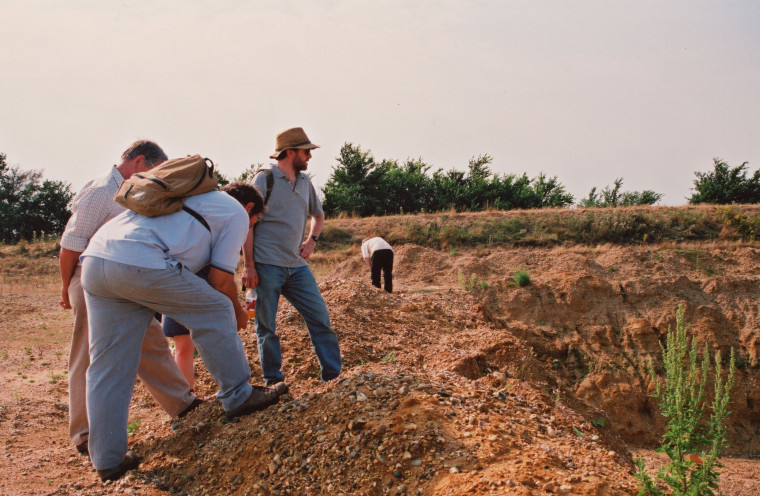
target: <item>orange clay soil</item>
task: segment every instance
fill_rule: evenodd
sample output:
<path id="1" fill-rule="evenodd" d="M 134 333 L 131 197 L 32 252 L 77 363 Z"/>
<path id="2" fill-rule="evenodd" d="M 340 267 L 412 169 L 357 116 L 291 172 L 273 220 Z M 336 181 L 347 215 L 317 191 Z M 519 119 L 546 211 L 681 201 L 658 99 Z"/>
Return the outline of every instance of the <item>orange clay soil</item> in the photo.
<path id="1" fill-rule="evenodd" d="M 131 448 L 144 458 L 140 468 L 116 483 L 101 484 L 86 457 L 76 454 L 67 437 L 67 394 L 66 369 L 71 315 L 59 308 L 55 250 L 16 255 L 13 247 L 2 247 L 3 279 L 0 310 L 0 410 L 0 494 L 252 495 L 257 494 L 434 495 L 539 494 L 634 495 L 637 483 L 631 475 L 633 454 L 644 457 L 653 468 L 664 460 L 651 452 L 665 428 L 646 371 L 647 359 L 660 360 L 659 342 L 675 322 L 676 307 L 683 305 L 692 334 L 715 350 L 737 350 L 736 385 L 732 395 L 728 451 L 720 487 L 725 495 L 754 495 L 760 492 L 757 457 L 760 452 L 760 283 L 760 249 L 734 242 L 638 247 L 482 249 L 447 253 L 413 245 L 396 246 L 394 295 L 369 286 L 369 272 L 356 250 L 316 272 L 343 350 L 344 372 L 340 379 L 324 385 L 317 380 L 318 366 L 301 317 L 283 300 L 277 322 L 284 352 L 284 372 L 292 390 L 276 407 L 227 423 L 219 402 L 208 401 L 181 421 L 168 419 L 138 381 L 130 412 Z M 256 384 L 261 382 L 253 325 L 241 334 Z M 196 361 L 196 391 L 204 396 L 217 391 L 200 357 Z M 528 271 L 531 283 L 521 288 L 512 281 L 516 269 Z"/>

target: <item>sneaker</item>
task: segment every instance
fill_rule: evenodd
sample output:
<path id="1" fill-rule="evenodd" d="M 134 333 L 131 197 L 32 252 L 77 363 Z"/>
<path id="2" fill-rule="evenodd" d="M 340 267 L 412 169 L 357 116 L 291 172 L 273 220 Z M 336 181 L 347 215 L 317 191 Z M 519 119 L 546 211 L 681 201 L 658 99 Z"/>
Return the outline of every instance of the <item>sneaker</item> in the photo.
<path id="1" fill-rule="evenodd" d="M 97 472 L 103 482 L 105 482 L 109 480 L 114 481 L 120 478 L 128 471 L 138 468 L 140 460 L 138 456 L 133 451 L 127 451 L 121 463 L 117 466 L 109 469 L 97 470 Z"/>
<path id="2" fill-rule="evenodd" d="M 194 410 L 204 402 L 204 400 L 198 397 L 195 397 L 193 401 L 183 410 L 177 415 L 178 418 L 182 418 L 184 417 Z"/>
<path id="3" fill-rule="evenodd" d="M 258 411 L 262 410 L 278 402 L 280 394 L 275 389 L 258 386 L 252 386 L 252 391 L 248 398 L 239 406 L 227 412 L 227 418 L 230 419 L 246 415 Z"/>

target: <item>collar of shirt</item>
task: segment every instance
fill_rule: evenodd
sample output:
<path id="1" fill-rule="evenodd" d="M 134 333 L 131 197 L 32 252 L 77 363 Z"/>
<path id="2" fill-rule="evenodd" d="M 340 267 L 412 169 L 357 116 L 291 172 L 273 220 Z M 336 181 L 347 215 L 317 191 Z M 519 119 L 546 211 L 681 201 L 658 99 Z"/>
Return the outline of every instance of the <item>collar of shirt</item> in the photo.
<path id="1" fill-rule="evenodd" d="M 125 179 L 124 178 L 118 170 L 116 165 L 115 164 L 112 168 L 111 173 L 111 178 L 116 184 L 117 188 L 121 186 Z"/>
<path id="2" fill-rule="evenodd" d="M 295 191 L 297 183 L 299 179 L 303 173 L 299 172 L 295 174 L 295 182 L 291 182 L 289 178 L 276 164 L 271 164 L 273 165 L 272 170 L 275 175 L 285 179 L 288 183 L 292 185 L 294 191 Z"/>

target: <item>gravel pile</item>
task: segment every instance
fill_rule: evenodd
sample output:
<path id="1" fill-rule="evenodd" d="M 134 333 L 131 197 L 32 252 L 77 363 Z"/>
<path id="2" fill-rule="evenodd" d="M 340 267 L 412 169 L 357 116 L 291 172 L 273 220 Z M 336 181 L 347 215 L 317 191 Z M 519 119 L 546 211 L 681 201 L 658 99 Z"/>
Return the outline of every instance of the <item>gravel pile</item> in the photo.
<path id="1" fill-rule="evenodd" d="M 497 494 L 539 491 L 561 494 L 635 494 L 633 479 L 625 473 L 629 468 L 625 455 L 617 455 L 584 419 L 521 381 L 509 380 L 500 388 L 487 385 L 503 379 L 497 375 L 477 382 L 447 371 L 432 375 L 406 373 L 393 366 L 359 369 L 337 381 L 295 397 L 285 396 L 281 403 L 265 411 L 227 423 L 218 403 L 205 404 L 152 446 L 154 454 L 140 470 L 144 480 L 172 493 L 195 495 L 238 494 L 401 494 Z M 620 477 L 608 477 L 617 471 Z"/>

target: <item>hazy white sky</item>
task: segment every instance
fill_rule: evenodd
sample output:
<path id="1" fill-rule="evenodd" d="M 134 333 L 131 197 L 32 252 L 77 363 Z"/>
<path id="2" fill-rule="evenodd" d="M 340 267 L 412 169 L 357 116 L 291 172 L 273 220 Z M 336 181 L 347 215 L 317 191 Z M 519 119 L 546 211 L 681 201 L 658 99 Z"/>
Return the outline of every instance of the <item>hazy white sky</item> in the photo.
<path id="1" fill-rule="evenodd" d="M 347 141 L 372 151 L 377 160 L 419 158 L 436 168 L 465 170 L 471 156 L 491 154 L 493 172 L 556 176 L 577 199 L 622 177 L 624 191 L 651 189 L 664 194 L 662 205 L 682 205 L 690 195 L 695 171 L 711 171 L 713 157 L 723 158 L 733 167 L 747 160 L 752 173 L 760 164 L 760 1 L 487 0 L 323 0 L 215 1 L 0 0 L 0 148 L 12 165 L 43 170 L 46 178 L 69 181 L 75 190 L 113 164 L 129 143 L 138 138 L 155 139 L 171 157 L 197 153 L 211 157 L 226 175 L 235 176 L 251 163 L 268 163 L 277 131 L 303 125 L 312 141 L 323 146 L 313 154 L 309 169 L 320 189 L 330 175 L 341 146 Z"/>

